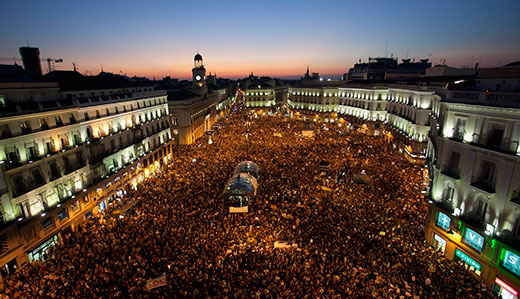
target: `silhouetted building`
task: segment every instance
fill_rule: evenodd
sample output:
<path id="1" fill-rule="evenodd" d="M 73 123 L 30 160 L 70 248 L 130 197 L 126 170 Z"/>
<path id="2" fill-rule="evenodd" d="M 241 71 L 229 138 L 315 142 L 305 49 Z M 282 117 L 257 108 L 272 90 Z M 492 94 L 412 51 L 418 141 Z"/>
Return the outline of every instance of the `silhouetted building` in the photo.
<path id="1" fill-rule="evenodd" d="M 348 76 L 348 81 L 394 81 L 405 78 L 424 75 L 427 68 L 431 67 L 431 63 L 426 59 L 421 59 L 420 62 L 411 62 L 411 59 L 403 59 L 399 65 L 397 58 L 378 57 L 376 58 L 369 57 L 369 61 L 365 63 L 356 63 L 353 68 L 349 69 Z"/>
<path id="2" fill-rule="evenodd" d="M 309 69 L 309 66 L 307 66 L 307 68 L 306 72 L 302 78 L 301 76 L 301 80 L 304 81 L 319 80 L 319 73 L 315 72 L 312 73 L 312 76 Z"/>
<path id="3" fill-rule="evenodd" d="M 40 53 L 38 48 L 30 47 L 20 47 L 19 49 L 20 55 L 21 55 L 24 67 L 27 72 L 28 75 L 33 76 L 41 76 L 42 72 L 40 60 Z"/>

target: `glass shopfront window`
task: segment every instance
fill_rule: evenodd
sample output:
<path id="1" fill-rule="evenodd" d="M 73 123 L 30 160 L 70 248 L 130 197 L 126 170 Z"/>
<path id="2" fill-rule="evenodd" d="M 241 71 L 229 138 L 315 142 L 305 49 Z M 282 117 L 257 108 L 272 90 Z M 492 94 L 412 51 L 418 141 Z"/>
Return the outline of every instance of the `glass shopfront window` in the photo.
<path id="1" fill-rule="evenodd" d="M 31 262 L 36 261 L 44 261 L 45 257 L 45 255 L 48 251 L 51 246 L 55 246 L 57 244 L 58 240 L 59 239 L 57 235 L 55 235 L 49 239 L 32 251 L 28 253 L 29 259 Z"/>
<path id="2" fill-rule="evenodd" d="M 68 217 L 66 209 L 63 209 L 57 213 L 57 218 L 60 220 L 58 221 L 62 221 Z"/>
<path id="3" fill-rule="evenodd" d="M 495 278 L 495 283 L 493 287 L 493 292 L 498 295 L 503 299 L 517 299 L 518 297 L 518 291 L 504 281 L 502 280 L 498 277 Z"/>
<path id="4" fill-rule="evenodd" d="M 98 211 L 100 212 L 105 210 L 106 208 L 106 201 L 101 201 L 98 206 Z"/>
<path id="5" fill-rule="evenodd" d="M 439 234 L 434 233 L 434 236 L 433 245 L 435 249 L 435 250 L 440 251 L 443 253 L 445 252 L 445 249 L 447 242 L 445 239 L 438 235 Z"/>

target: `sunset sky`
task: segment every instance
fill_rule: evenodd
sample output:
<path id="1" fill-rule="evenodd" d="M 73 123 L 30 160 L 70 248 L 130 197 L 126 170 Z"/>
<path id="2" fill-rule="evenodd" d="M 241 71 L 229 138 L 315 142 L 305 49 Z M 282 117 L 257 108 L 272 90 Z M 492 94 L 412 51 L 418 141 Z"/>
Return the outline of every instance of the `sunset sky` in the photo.
<path id="1" fill-rule="evenodd" d="M 169 75 L 179 78 L 190 78 L 194 55 L 198 50 L 203 56 L 207 70 L 229 78 L 244 77 L 252 71 L 257 75 L 284 76 L 302 76 L 308 63 L 312 65 L 312 70 L 324 75 L 343 74 L 360 59 L 367 61 L 368 57 L 391 55 L 401 58 L 427 58 L 430 53 L 433 64 L 446 60 L 447 64 L 458 67 L 480 62 L 481 66 L 496 66 L 520 60 L 520 0 L 414 1 L 205 1 L 42 1 L 6 0 L 0 2 L 0 58 L 19 57 L 18 47 L 28 44 L 40 48 L 41 57 L 63 58 L 64 64 L 57 65 L 57 69 L 73 69 L 72 62 L 76 62 L 81 73 L 97 74 L 102 66 L 108 72 L 159 78 Z M 42 69 L 47 70 L 46 63 L 42 63 Z M 5 65 L 12 62 L 0 61 Z"/>

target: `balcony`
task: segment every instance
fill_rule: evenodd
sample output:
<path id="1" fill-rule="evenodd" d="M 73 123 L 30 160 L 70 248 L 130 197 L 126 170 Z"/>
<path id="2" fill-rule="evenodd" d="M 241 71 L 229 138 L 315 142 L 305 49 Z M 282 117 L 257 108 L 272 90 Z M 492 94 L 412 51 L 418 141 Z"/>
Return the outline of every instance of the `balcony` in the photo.
<path id="1" fill-rule="evenodd" d="M 484 217 L 480 216 L 473 212 L 469 212 L 464 214 L 459 217 L 459 219 L 468 224 L 472 226 L 472 227 L 481 231 L 485 231 L 485 224 Z"/>
<path id="2" fill-rule="evenodd" d="M 112 151 L 103 150 L 105 151 L 100 151 L 91 155 L 89 159 L 89 163 L 93 165 L 100 163 L 102 163 L 103 159 L 113 153 L 110 152 Z"/>
<path id="3" fill-rule="evenodd" d="M 502 139 L 501 142 L 494 142 L 491 138 L 487 138 L 485 134 L 478 134 L 474 133 L 471 144 L 479 147 L 508 154 L 516 155 L 518 150 L 519 142 L 517 141 L 512 141 L 508 139 Z"/>
<path id="4" fill-rule="evenodd" d="M 25 165 L 17 158 L 15 159 L 9 160 L 9 158 L 6 162 L 6 169 L 9 170 L 14 169 L 23 165 Z"/>
<path id="5" fill-rule="evenodd" d="M 466 91 L 448 91 L 445 99 L 449 102 L 457 102 L 471 104 L 491 106 L 499 107 L 503 107 L 520 108 L 520 93 L 512 93 L 490 92 Z"/>
<path id="6" fill-rule="evenodd" d="M 46 184 L 46 182 L 41 176 L 39 177 L 34 178 L 28 182 L 24 180 L 25 181 L 20 183 L 15 187 L 14 185 L 13 192 L 13 197 L 17 197 L 22 195 L 33 190 Z"/>
<path id="7" fill-rule="evenodd" d="M 85 161 L 81 161 L 79 162 L 67 164 L 65 166 L 65 170 L 64 175 L 69 174 L 85 166 L 87 166 L 86 165 Z"/>
<path id="8" fill-rule="evenodd" d="M 495 193 L 495 183 L 483 178 L 473 177 L 473 179 L 471 185 L 472 186 L 481 190 L 487 193 L 491 194 Z"/>
<path id="9" fill-rule="evenodd" d="M 61 174 L 57 168 L 53 170 L 50 170 L 49 173 L 49 177 L 51 182 L 61 177 Z"/>
<path id="10" fill-rule="evenodd" d="M 442 199 L 438 201 L 434 201 L 434 204 L 446 212 L 450 214 L 452 214 L 454 211 L 453 203 L 446 199 Z"/>
<path id="11" fill-rule="evenodd" d="M 446 165 L 445 165 L 442 170 L 441 172 L 442 174 L 450 177 L 456 180 L 460 179 L 460 170 L 457 168 Z"/>
<path id="12" fill-rule="evenodd" d="M 452 137 L 450 139 L 455 141 L 462 142 L 464 139 L 464 132 L 458 131 L 455 130 L 455 128 L 454 128 L 454 132 Z"/>

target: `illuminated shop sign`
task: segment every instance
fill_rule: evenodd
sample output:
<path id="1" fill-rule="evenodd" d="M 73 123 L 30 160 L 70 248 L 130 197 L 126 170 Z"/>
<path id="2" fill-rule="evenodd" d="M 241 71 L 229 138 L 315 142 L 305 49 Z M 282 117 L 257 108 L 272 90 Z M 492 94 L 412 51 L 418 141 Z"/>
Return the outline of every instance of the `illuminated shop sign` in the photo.
<path id="1" fill-rule="evenodd" d="M 503 267 L 507 269 L 517 275 L 520 276 L 520 256 L 508 250 L 505 250 L 505 257 L 503 261 Z"/>
<path id="2" fill-rule="evenodd" d="M 508 291 L 508 293 L 514 296 L 516 296 L 518 295 L 518 291 L 517 291 L 509 285 L 500 279 L 501 278 L 496 277 L 495 279 L 495 283 L 502 287 L 504 289 Z M 505 296 L 504 297 L 505 299 Z"/>
<path id="3" fill-rule="evenodd" d="M 483 237 L 479 234 L 473 230 L 467 227 L 466 232 L 464 238 L 464 242 L 480 252 L 482 249 L 484 241 L 484 237 Z"/>
<path id="4" fill-rule="evenodd" d="M 45 255 L 48 251 L 51 246 L 55 246 L 58 242 L 58 235 L 54 235 L 38 247 L 32 251 L 28 253 L 29 259 L 31 262 L 34 261 L 44 261 L 44 257 Z"/>
<path id="5" fill-rule="evenodd" d="M 463 261 L 474 268 L 479 271 L 481 270 L 481 264 L 480 264 L 466 254 L 460 250 L 456 248 L 455 253 L 455 255 L 461 259 Z"/>
<path id="6" fill-rule="evenodd" d="M 441 212 L 438 213 L 437 226 L 438 226 L 446 230 L 449 230 L 450 226 L 451 218 L 447 215 Z"/>

